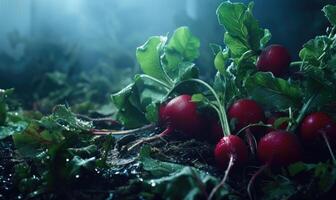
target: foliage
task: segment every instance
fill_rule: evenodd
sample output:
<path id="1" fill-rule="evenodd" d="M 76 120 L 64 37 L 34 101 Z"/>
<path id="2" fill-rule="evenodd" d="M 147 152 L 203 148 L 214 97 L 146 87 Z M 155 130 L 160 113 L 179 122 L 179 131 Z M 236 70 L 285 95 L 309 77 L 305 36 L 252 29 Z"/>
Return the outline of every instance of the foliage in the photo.
<path id="1" fill-rule="evenodd" d="M 101 115 L 110 115 L 114 111 L 118 112 L 114 117 L 123 124 L 122 128 L 141 127 L 147 124 L 157 125 L 159 106 L 168 99 L 178 94 L 184 93 L 193 94 L 192 100 L 205 107 L 216 110 L 223 129 L 230 128 L 224 111 L 236 98 L 252 98 L 261 104 L 268 111 L 288 111 L 291 115 L 283 120 L 291 122 L 288 127 L 294 132 L 305 114 L 312 110 L 323 110 L 328 102 L 336 101 L 335 80 L 336 46 L 335 6 L 326 6 L 323 10 L 332 26 L 325 35 L 316 37 L 305 44 L 300 52 L 301 60 L 292 64 L 293 74 L 276 78 L 269 72 L 257 72 L 255 64 L 261 49 L 265 47 L 271 35 L 267 29 L 262 29 L 252 13 L 253 3 L 246 5 L 239 3 L 224 2 L 216 9 L 219 22 L 225 29 L 224 39 L 225 47 L 213 44 L 212 48 L 215 53 L 214 64 L 218 71 L 214 79 L 213 86 L 198 78 L 198 69 L 194 63 L 199 55 L 200 42 L 187 27 L 180 27 L 170 36 L 151 36 L 146 43 L 137 48 L 136 55 L 142 73 L 135 75 L 131 82 L 123 89 L 110 96 L 114 107 L 109 109 L 102 106 L 102 96 L 114 90 L 109 80 L 105 77 L 100 77 L 101 72 L 91 71 L 87 74 L 83 73 L 76 82 L 68 72 L 56 72 L 47 73 L 43 83 L 37 89 L 42 91 L 36 96 L 38 105 L 51 103 L 53 105 L 69 99 L 71 104 L 77 104 L 79 98 L 84 97 L 87 101 L 78 106 L 56 105 L 50 115 L 13 109 L 9 96 L 14 90 L 0 90 L 0 145 L 10 148 L 0 161 L 0 165 L 12 174 L 13 185 L 9 199 L 19 192 L 21 198 L 54 199 L 89 199 L 93 197 L 103 199 L 130 199 L 134 198 L 155 199 L 203 199 L 208 197 L 211 192 L 220 182 L 223 172 L 215 168 L 213 156 L 203 156 L 200 152 L 203 145 L 212 151 L 213 145 L 207 143 L 178 137 L 143 146 L 138 154 L 126 148 L 139 137 L 155 133 L 156 130 L 142 131 L 124 136 L 111 134 L 97 135 L 97 131 L 105 133 L 117 133 L 112 130 L 104 130 L 90 117 L 79 118 L 78 112 L 98 109 Z M 263 176 L 256 193 L 259 199 L 307 199 L 326 198 L 335 191 L 336 171 L 335 165 L 318 157 L 319 163 L 305 163 L 301 162 L 279 169 L 269 169 Z M 246 186 L 256 160 L 252 158 L 250 162 L 240 168 L 244 173 L 234 172 L 227 182 L 215 193 L 215 199 L 247 199 Z M 54 87 L 48 95 L 41 92 Z M 0 178 L 10 176 L 1 171 Z M 105 65 L 101 71 L 109 74 Z M 185 145 L 173 146 L 178 142 Z M 169 157 L 169 151 L 173 156 Z"/>

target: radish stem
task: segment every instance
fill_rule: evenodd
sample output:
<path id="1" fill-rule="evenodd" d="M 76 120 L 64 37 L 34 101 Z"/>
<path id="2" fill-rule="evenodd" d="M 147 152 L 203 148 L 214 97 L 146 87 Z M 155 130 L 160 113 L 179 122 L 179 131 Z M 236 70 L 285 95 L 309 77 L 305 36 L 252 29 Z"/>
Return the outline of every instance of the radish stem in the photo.
<path id="1" fill-rule="evenodd" d="M 329 141 L 329 140 L 325 132 L 326 131 L 319 131 L 321 134 L 325 142 L 329 152 L 332 159 L 333 164 L 336 165 L 336 160 L 330 144 Z"/>
<path id="2" fill-rule="evenodd" d="M 255 155 L 256 154 L 255 150 L 257 145 L 257 143 L 250 129 L 248 127 L 245 132 L 246 133 L 247 141 L 251 151 L 252 155 Z"/>
<path id="3" fill-rule="evenodd" d="M 146 78 L 151 80 L 157 83 L 158 83 L 163 86 L 168 90 L 172 88 L 171 83 L 172 85 L 172 83 L 170 79 L 167 79 L 167 80 L 170 84 L 170 85 L 167 84 L 151 76 L 144 74 L 140 74 L 142 75 L 138 75 L 142 78 Z"/>
<path id="4" fill-rule="evenodd" d="M 295 125 L 290 128 L 290 132 L 294 132 L 296 128 L 296 127 L 302 120 L 310 106 L 313 101 L 316 97 L 318 95 L 314 95 L 309 98 L 309 99 L 303 106 L 299 113 L 299 115 L 295 121 Z"/>
<path id="5" fill-rule="evenodd" d="M 213 88 L 207 83 L 199 79 L 190 79 L 185 81 L 185 82 L 188 81 L 195 82 L 200 84 L 206 87 L 214 96 L 217 102 L 219 109 L 220 110 L 216 110 L 217 112 L 219 111 L 218 115 L 219 115 L 221 123 L 222 128 L 223 130 L 224 136 L 226 136 L 230 135 L 230 128 L 227 117 L 225 110 L 217 94 Z"/>
<path id="6" fill-rule="evenodd" d="M 208 200 L 214 199 L 213 198 L 214 196 L 217 191 L 222 187 L 223 187 L 228 177 L 230 170 L 231 170 L 234 163 L 234 156 L 232 155 L 231 154 L 228 166 L 226 170 L 225 169 L 225 173 L 223 178 L 219 184 L 215 186 L 215 187 L 211 192 L 208 198 Z"/>
<path id="7" fill-rule="evenodd" d="M 273 126 L 268 124 L 254 123 L 256 124 L 250 124 L 244 127 L 238 131 L 236 135 L 238 135 L 245 131 L 245 130 L 250 128 L 253 127 L 259 127 L 257 126 L 262 127 L 266 127 L 270 128 Z"/>

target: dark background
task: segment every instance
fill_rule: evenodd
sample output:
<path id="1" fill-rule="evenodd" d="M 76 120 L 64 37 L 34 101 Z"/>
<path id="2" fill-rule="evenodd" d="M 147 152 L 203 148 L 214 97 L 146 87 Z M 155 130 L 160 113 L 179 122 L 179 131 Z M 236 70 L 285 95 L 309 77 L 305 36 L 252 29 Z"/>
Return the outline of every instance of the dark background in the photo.
<path id="1" fill-rule="evenodd" d="M 171 34 L 178 26 L 189 26 L 193 33 L 201 39 L 201 55 L 197 62 L 204 78 L 209 78 L 214 73 L 213 62 L 213 56 L 208 44 L 213 43 L 223 44 L 223 28 L 218 24 L 215 12 L 221 0 L 102 0 L 96 1 L 74 0 L 70 1 L 64 0 L 29 0 L 25 1 L 15 0 L 2 0 L 0 4 L 0 22 L 2 27 L 0 31 L 0 88 L 15 87 L 18 93 L 28 99 L 32 96 L 36 99 L 44 97 L 56 88 L 43 86 L 46 74 L 52 72 L 60 72 L 65 74 L 65 82 L 77 83 L 79 81 L 78 75 L 86 71 L 91 74 L 95 71 L 96 75 L 105 76 L 111 82 L 106 90 L 101 91 L 108 93 L 118 89 L 126 83 L 138 69 L 135 59 L 135 49 L 146 41 L 149 36 Z M 298 58 L 298 52 L 306 41 L 324 32 L 328 24 L 321 11 L 322 6 L 336 1 L 330 0 L 256 0 L 254 12 L 262 27 L 269 29 L 273 36 L 271 42 L 285 45 L 290 51 L 294 60 Z"/>

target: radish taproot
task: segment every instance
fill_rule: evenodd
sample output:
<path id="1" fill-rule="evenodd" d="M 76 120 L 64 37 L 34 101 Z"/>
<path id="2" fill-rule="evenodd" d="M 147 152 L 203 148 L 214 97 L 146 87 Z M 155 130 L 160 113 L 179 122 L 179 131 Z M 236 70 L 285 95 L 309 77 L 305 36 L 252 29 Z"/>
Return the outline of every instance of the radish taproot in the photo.
<path id="1" fill-rule="evenodd" d="M 271 45 L 262 50 L 262 51 L 259 57 L 256 65 L 258 70 L 260 71 L 267 72 L 272 72 L 274 76 L 280 76 L 286 73 L 288 70 L 289 64 L 290 66 L 291 58 L 290 54 L 288 51 L 284 46 L 280 45 Z"/>

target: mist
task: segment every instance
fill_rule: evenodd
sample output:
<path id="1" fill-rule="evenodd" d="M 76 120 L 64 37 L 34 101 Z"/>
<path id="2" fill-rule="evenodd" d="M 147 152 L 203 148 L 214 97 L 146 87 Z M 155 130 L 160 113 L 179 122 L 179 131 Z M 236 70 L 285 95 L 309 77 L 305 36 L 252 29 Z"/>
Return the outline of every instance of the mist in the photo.
<path id="1" fill-rule="evenodd" d="M 149 36 L 170 34 L 178 27 L 183 25 L 189 26 L 193 33 L 201 39 L 201 56 L 198 62 L 206 73 L 212 73 L 212 64 L 213 56 L 208 44 L 213 43 L 222 44 L 224 29 L 218 25 L 215 11 L 221 0 L 208 1 L 196 0 L 103 0 L 96 1 L 80 0 L 2 0 L 0 4 L 0 22 L 3 26 L 0 30 L 0 51 L 16 60 L 24 59 L 25 53 L 25 46 L 28 40 L 32 46 L 42 45 L 41 43 L 50 43 L 54 45 L 64 45 L 67 49 L 74 48 L 82 68 L 90 68 L 108 57 L 110 62 L 122 68 L 136 66 L 135 49 L 144 43 Z M 318 0 L 304 1 L 255 0 L 255 14 L 262 26 L 270 29 L 273 35 L 272 42 L 286 45 L 293 55 L 297 55 L 303 43 L 318 33 L 325 31 L 326 23 L 320 10 L 327 2 Z M 19 70 L 25 67 L 15 64 L 10 67 Z M 0 69 L 9 68 L 8 64 L 0 63 Z M 250 2 L 246 0 L 238 2 Z"/>

